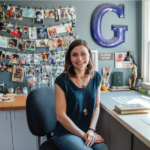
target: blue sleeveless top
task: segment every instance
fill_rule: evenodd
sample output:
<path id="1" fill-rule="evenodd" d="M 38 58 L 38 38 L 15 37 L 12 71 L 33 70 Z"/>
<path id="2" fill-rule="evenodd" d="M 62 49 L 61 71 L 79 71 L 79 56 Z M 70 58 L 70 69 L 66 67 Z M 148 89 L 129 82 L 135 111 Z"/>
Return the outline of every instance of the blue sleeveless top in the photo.
<path id="1" fill-rule="evenodd" d="M 77 127 L 79 127 L 82 131 L 87 132 L 88 129 L 90 125 L 90 121 L 91 122 L 94 110 L 96 101 L 97 93 L 98 88 L 102 81 L 102 76 L 99 72 L 95 71 L 94 77 L 91 79 L 90 80 L 86 88 L 80 88 L 75 85 L 72 81 L 71 79 L 65 77 L 65 73 L 60 74 L 56 79 L 55 82 L 64 92 L 65 93 L 67 109 L 66 113 L 69 118 L 75 123 Z M 54 132 L 54 136 L 59 136 L 64 135 L 70 132 L 62 126 L 60 122 L 59 123 L 57 120 L 56 125 Z M 84 108 L 85 110 L 85 101 L 86 103 L 87 113 L 86 117 L 83 113 Z"/>

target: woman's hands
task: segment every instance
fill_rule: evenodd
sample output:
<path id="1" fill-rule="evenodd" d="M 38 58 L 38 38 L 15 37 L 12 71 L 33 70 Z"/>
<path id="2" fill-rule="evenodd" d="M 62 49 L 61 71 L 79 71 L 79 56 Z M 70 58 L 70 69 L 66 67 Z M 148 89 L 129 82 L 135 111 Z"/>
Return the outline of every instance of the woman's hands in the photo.
<path id="1" fill-rule="evenodd" d="M 105 142 L 103 138 L 99 135 L 98 134 L 93 132 L 92 130 L 88 130 L 85 134 L 84 138 L 85 140 L 85 145 L 89 147 L 90 147 L 95 143 L 100 143 Z"/>

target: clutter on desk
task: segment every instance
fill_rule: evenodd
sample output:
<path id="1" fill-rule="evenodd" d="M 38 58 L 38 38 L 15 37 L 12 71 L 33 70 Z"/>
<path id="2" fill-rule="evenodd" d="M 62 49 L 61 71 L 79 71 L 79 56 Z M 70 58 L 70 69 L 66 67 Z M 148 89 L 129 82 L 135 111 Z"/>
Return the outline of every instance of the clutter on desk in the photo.
<path id="1" fill-rule="evenodd" d="M 15 89 L 15 93 L 18 94 L 22 94 L 22 89 L 21 91 L 20 87 L 18 87 Z"/>
<path id="2" fill-rule="evenodd" d="M 139 88 L 139 92 L 147 95 L 150 95 L 150 90 L 140 87 Z"/>
<path id="3" fill-rule="evenodd" d="M 0 93 L 6 94 L 6 89 L 7 91 L 6 84 L 3 82 L 4 83 L 0 84 Z"/>
<path id="4" fill-rule="evenodd" d="M 8 89 L 9 94 L 10 93 L 14 93 L 14 91 L 13 87 L 9 88 Z"/>
<path id="5" fill-rule="evenodd" d="M 6 97 L 2 96 L 1 98 L 0 96 L 0 101 L 7 102 L 9 102 L 14 101 L 14 97 L 12 96 L 10 96 Z"/>

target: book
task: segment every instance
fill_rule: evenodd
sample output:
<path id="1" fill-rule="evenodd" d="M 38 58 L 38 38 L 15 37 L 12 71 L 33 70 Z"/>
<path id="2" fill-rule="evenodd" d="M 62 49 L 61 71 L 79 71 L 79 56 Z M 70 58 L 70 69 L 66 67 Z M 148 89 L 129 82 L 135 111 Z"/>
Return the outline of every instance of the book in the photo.
<path id="1" fill-rule="evenodd" d="M 122 91 L 130 91 L 130 89 L 113 89 L 109 88 L 109 90 L 113 92 Z"/>
<path id="2" fill-rule="evenodd" d="M 150 95 L 150 90 L 140 87 L 139 88 L 139 92 L 147 95 Z"/>
<path id="3" fill-rule="evenodd" d="M 141 82 L 141 86 L 142 88 L 150 90 L 150 82 Z"/>
<path id="4" fill-rule="evenodd" d="M 111 86 L 111 89 L 129 89 L 129 86 Z"/>
<path id="5" fill-rule="evenodd" d="M 138 104 L 125 104 L 115 105 L 115 110 L 121 114 L 134 114 L 149 113 L 150 111 L 150 107 L 146 107 L 143 105 L 136 103 Z"/>

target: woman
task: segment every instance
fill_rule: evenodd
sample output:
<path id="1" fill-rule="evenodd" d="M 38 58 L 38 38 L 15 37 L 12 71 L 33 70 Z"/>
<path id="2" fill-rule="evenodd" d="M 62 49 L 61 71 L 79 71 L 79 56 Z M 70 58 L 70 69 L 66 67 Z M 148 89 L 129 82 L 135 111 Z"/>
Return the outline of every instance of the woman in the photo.
<path id="1" fill-rule="evenodd" d="M 65 63 L 65 71 L 56 78 L 55 85 L 55 105 L 57 121 L 56 126 L 54 131 L 54 135 L 53 139 L 56 146 L 61 150 L 108 150 L 107 146 L 105 145 L 104 140 L 100 135 L 95 134 L 95 129 L 99 114 L 99 104 L 100 88 L 102 80 L 102 75 L 94 70 L 94 65 L 92 59 L 92 54 L 90 49 L 87 43 L 83 40 L 79 40 L 72 42 L 66 54 Z"/>

